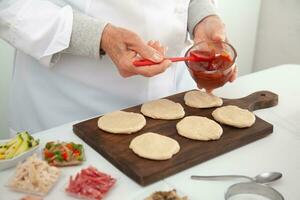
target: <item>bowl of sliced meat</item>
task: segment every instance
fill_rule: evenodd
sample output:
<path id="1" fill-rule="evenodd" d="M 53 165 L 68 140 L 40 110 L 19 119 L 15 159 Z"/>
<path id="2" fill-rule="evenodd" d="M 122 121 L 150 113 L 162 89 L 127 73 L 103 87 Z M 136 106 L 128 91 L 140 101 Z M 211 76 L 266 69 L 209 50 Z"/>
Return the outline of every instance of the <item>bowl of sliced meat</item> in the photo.
<path id="1" fill-rule="evenodd" d="M 9 180 L 8 187 L 15 191 L 21 192 L 34 195 L 45 196 L 52 188 L 58 180 L 61 173 L 59 168 L 54 166 L 50 166 L 47 162 L 40 159 L 38 157 L 35 153 L 29 157 L 23 162 L 19 163 L 17 167 L 13 177 Z"/>
<path id="2" fill-rule="evenodd" d="M 71 176 L 68 184 L 65 190 L 67 194 L 77 198 L 86 199 L 99 199 L 99 200 L 103 199 L 115 184 L 116 183 L 116 179 L 109 175 L 105 173 L 101 172 L 94 167 L 93 166 L 89 166 L 88 168 L 83 169 L 74 176 L 75 177 Z"/>

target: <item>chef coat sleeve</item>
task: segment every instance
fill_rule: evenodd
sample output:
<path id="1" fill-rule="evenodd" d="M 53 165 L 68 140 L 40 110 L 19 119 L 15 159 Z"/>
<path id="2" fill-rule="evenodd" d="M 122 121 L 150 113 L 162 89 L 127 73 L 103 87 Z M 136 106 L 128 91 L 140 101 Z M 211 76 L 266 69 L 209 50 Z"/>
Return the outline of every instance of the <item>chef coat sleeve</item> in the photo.
<path id="1" fill-rule="evenodd" d="M 93 57 L 97 57 L 99 54 L 99 50 L 101 34 L 105 24 L 95 20 L 87 16 L 77 13 L 73 15 L 73 11 L 72 7 L 66 4 L 59 4 L 60 0 L 0 0 L 0 37 L 18 49 L 35 58 L 41 63 L 46 66 L 52 66 L 54 62 L 58 59 L 61 52 L 65 51 L 72 54 L 81 55 L 85 55 Z M 98 44 L 91 44 L 93 40 Z M 87 33 L 83 36 L 83 30 Z M 86 42 L 88 37 L 91 41 Z M 80 37 L 81 41 L 77 41 Z M 82 45 L 79 49 L 78 45 Z"/>
<path id="2" fill-rule="evenodd" d="M 216 9 L 213 0 L 191 0 L 189 5 L 188 12 L 188 30 L 190 34 L 190 37 L 193 38 L 193 32 L 196 25 L 202 20 L 206 17 L 212 15 L 217 15 Z"/>
<path id="3" fill-rule="evenodd" d="M 70 53 L 70 54 L 83 56 L 95 58 L 99 58 L 100 54 L 99 52 L 100 50 L 100 44 L 102 33 L 107 23 L 94 18 L 76 11 L 74 11 L 73 26 L 71 37 L 70 45 L 67 49 L 62 52 L 65 53 Z"/>

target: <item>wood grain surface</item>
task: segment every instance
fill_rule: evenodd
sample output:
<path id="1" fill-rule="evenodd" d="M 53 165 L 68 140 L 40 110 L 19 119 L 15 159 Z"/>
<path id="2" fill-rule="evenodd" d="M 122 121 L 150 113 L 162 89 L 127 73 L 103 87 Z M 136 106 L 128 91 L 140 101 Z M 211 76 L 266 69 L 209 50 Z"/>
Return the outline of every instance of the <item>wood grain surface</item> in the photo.
<path id="1" fill-rule="evenodd" d="M 73 132 L 78 136 L 115 166 L 123 172 L 129 177 L 141 185 L 144 186 L 159 180 L 191 167 L 200 163 L 264 137 L 273 132 L 273 126 L 269 123 L 257 117 L 254 125 L 250 128 L 240 129 L 225 125 L 221 125 L 223 129 L 223 135 L 219 140 L 206 142 L 191 140 L 178 135 L 176 129 L 176 124 L 180 120 L 156 120 L 146 117 L 147 123 L 145 127 L 139 132 L 129 135 L 114 135 L 101 130 L 97 126 L 98 117 L 73 125 Z M 135 137 L 141 134 L 149 131 L 165 135 L 177 140 L 181 148 L 179 152 L 170 159 L 165 161 L 155 161 L 146 159 L 139 157 L 128 148 L 131 140 Z M 266 91 L 258 91 L 246 97 L 238 99 L 224 99 L 224 105 L 234 105 L 251 110 L 263 109 L 277 105 L 278 101 L 278 96 L 272 92 Z M 213 120 L 211 113 L 216 108 L 206 109 L 199 109 L 186 106 L 183 99 L 185 92 L 165 98 L 181 103 L 184 108 L 187 116 L 194 115 L 207 117 Z M 139 112 L 141 105 L 139 105 L 124 110 L 124 111 Z"/>

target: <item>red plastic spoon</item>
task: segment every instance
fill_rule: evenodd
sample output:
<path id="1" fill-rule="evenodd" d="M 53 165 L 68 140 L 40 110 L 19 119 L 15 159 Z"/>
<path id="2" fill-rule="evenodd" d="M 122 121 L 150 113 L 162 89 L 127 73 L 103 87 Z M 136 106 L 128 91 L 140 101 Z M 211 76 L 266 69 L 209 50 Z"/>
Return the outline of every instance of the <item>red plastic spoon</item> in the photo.
<path id="1" fill-rule="evenodd" d="M 165 60 L 170 60 L 173 62 L 185 61 L 200 62 L 210 62 L 220 55 L 217 54 L 217 56 L 214 51 L 206 51 L 194 50 L 196 51 L 191 51 L 188 57 L 179 57 L 165 58 Z M 147 59 L 143 59 L 141 60 L 137 60 L 132 63 L 137 67 L 140 67 L 145 66 L 157 64 L 157 63 Z"/>

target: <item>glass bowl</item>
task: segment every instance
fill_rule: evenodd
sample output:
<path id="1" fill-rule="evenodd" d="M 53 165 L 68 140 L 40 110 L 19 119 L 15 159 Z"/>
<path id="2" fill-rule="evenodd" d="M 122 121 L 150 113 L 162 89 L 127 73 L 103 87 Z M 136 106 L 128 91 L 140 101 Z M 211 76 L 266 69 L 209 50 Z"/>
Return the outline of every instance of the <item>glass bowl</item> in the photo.
<path id="1" fill-rule="evenodd" d="M 236 51 L 232 45 L 226 42 L 207 41 L 203 41 L 194 45 L 190 48 L 188 50 L 185 55 L 187 57 L 192 57 L 196 54 L 213 55 L 213 59 L 209 61 L 184 61 L 192 77 L 196 82 L 198 87 L 206 89 L 207 92 L 211 92 L 214 88 L 222 87 L 225 83 L 229 81 L 234 72 L 236 67 L 235 62 L 237 55 Z"/>

